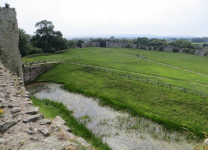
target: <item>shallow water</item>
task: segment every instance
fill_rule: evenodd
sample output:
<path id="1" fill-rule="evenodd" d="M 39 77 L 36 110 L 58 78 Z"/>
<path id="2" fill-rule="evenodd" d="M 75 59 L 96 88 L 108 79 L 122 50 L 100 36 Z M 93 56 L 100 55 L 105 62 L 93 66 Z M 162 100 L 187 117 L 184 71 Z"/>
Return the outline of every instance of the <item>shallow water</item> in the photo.
<path id="1" fill-rule="evenodd" d="M 97 99 L 85 97 L 79 94 L 74 94 L 65 90 L 61 89 L 61 84 L 49 83 L 35 83 L 26 86 L 27 90 L 35 95 L 39 99 L 47 98 L 53 100 L 64 103 L 69 110 L 73 110 L 73 115 L 96 135 L 102 137 L 103 142 L 106 142 L 112 149 L 117 150 L 188 150 L 193 149 L 193 147 L 196 143 L 193 141 L 187 141 L 185 137 L 185 132 L 181 133 L 173 131 L 168 131 L 160 125 L 148 119 L 142 117 L 138 117 L 130 116 L 129 114 L 116 111 L 108 107 L 99 106 Z"/>

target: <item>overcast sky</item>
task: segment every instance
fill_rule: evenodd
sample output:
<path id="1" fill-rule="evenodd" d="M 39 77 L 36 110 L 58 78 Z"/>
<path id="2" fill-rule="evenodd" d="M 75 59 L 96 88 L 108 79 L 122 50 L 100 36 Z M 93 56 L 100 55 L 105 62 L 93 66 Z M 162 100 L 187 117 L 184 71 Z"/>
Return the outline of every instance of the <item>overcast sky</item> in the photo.
<path id="1" fill-rule="evenodd" d="M 5 3 L 9 3 L 12 8 L 16 8 L 19 28 L 21 28 L 25 30 L 27 34 L 32 34 L 36 31 L 35 23 L 44 20 L 52 21 L 55 27 L 55 30 L 60 30 L 65 37 L 73 37 L 93 35 L 102 35 L 109 34 L 113 35 L 120 34 L 149 34 L 162 36 L 175 35 L 190 35 L 202 37 L 208 36 L 208 0 L 0 0 L 0 6 L 4 7 Z"/>

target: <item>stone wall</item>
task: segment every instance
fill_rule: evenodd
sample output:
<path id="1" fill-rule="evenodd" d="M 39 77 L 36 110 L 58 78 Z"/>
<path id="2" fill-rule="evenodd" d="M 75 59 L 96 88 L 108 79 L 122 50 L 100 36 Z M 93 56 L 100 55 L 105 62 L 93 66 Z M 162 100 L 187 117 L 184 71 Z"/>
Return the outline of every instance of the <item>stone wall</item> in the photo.
<path id="1" fill-rule="evenodd" d="M 20 56 L 20 52 L 18 48 L 19 37 L 18 26 L 16 16 L 16 12 L 14 9 L 10 8 L 0 8 L 0 59 L 6 68 L 13 72 L 18 74 L 20 78 L 24 79 L 23 78 L 22 65 Z"/>
<path id="2" fill-rule="evenodd" d="M 118 43 L 110 42 L 106 42 L 106 47 L 108 48 L 113 47 L 117 47 L 126 48 L 126 44 L 127 46 L 129 43 Z M 154 50 L 154 46 L 136 45 L 138 44 L 130 44 L 130 47 L 131 48 L 135 48 L 142 49 L 151 50 L 149 49 Z M 167 47 L 162 47 L 162 50 L 165 51 L 169 52 L 173 52 L 174 46 L 165 46 Z M 195 54 L 197 55 L 204 56 L 204 53 L 208 51 L 208 50 L 195 50 Z M 183 53 L 184 48 L 180 48 L 179 47 L 178 52 Z M 157 49 L 158 51 L 159 49 L 159 45 Z M 208 56 L 208 55 L 206 56 L 207 58 Z"/>
<path id="3" fill-rule="evenodd" d="M 2 65 L 0 60 L 0 110 L 4 112 L 2 116 L 0 113 L 0 150 L 32 150 L 36 149 L 41 150 L 67 150 L 84 149 L 91 150 L 93 149 L 90 144 L 86 142 L 83 138 L 75 136 L 72 132 L 72 130 L 67 126 L 65 121 L 59 116 L 55 117 L 53 120 L 44 118 L 44 115 L 39 112 L 39 107 L 34 107 L 33 103 L 30 99 L 30 93 L 26 91 L 22 80 L 13 73 L 13 74 Z"/>
<path id="4" fill-rule="evenodd" d="M 53 65 L 39 65 L 37 66 L 26 67 L 23 69 L 24 75 L 24 82 L 27 83 L 28 83 L 35 80 L 38 76 L 51 69 L 52 67 L 53 69 Z"/>
<path id="5" fill-rule="evenodd" d="M 86 42 L 88 43 L 83 43 L 81 44 L 82 48 L 89 47 L 100 47 L 100 43 L 98 42 Z"/>

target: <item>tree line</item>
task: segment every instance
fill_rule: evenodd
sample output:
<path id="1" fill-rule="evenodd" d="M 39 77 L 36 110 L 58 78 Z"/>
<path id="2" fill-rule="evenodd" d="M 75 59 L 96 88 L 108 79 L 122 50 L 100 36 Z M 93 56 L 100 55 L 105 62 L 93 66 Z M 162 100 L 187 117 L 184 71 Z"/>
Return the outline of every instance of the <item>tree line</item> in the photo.
<path id="1" fill-rule="evenodd" d="M 22 56 L 25 56 L 30 54 L 49 53 L 54 53 L 60 50 L 77 47 L 82 47 L 81 44 L 85 42 L 98 42 L 100 43 L 100 47 L 106 47 L 106 42 L 125 43 L 141 45 L 146 46 L 154 46 L 154 49 L 159 47 L 162 49 L 161 47 L 168 46 L 173 46 L 176 48 L 200 49 L 201 49 L 208 46 L 208 44 L 204 43 L 202 48 L 202 46 L 198 47 L 187 40 L 184 39 L 176 40 L 172 42 L 168 42 L 164 39 L 159 39 L 155 38 L 149 39 L 146 37 L 140 37 L 133 39 L 120 38 L 120 39 L 112 37 L 108 39 L 106 38 L 94 38 L 96 39 L 90 38 L 75 39 L 69 40 L 63 38 L 63 34 L 59 31 L 55 31 L 54 29 L 55 27 L 51 21 L 43 20 L 41 21 L 36 23 L 35 26 L 37 29 L 34 33 L 36 34 L 32 36 L 25 33 L 24 29 L 19 29 L 19 48 Z M 208 40 L 208 38 L 193 38 L 192 41 L 195 40 L 195 41 L 199 39 Z"/>
<path id="2" fill-rule="evenodd" d="M 51 21 L 43 20 L 41 21 L 36 23 L 35 26 L 38 29 L 34 33 L 36 34 L 32 36 L 27 34 L 26 33 L 23 29 L 19 29 L 19 48 L 21 55 L 21 56 L 25 56 L 31 54 L 48 53 L 52 53 L 69 48 L 77 46 L 75 41 L 65 39 L 62 34 L 61 31 L 55 31 L 54 28 L 55 28 L 52 22 Z"/>

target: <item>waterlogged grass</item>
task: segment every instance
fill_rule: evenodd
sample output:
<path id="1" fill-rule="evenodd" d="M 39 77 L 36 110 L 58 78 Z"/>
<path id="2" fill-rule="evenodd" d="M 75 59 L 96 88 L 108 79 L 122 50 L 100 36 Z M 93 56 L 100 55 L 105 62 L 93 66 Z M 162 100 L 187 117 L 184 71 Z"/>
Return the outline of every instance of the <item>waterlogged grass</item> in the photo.
<path id="1" fill-rule="evenodd" d="M 59 115 L 60 116 L 65 120 L 67 126 L 69 126 L 72 130 L 74 132 L 71 132 L 77 136 L 83 137 L 87 142 L 89 142 L 95 149 L 102 150 L 109 150 L 111 149 L 107 144 L 103 143 L 101 138 L 96 137 L 90 130 L 86 128 L 84 124 L 80 124 L 72 115 L 73 112 L 68 110 L 62 103 L 54 102 L 56 101 L 51 101 L 46 99 L 42 100 L 38 99 L 37 98 L 32 96 L 31 99 L 33 102 L 34 106 L 39 106 L 40 110 L 41 113 L 47 118 L 53 119 L 54 118 Z"/>
<path id="2" fill-rule="evenodd" d="M 138 115 L 146 117 L 152 120 L 162 124 L 168 129 L 184 130 L 183 126 L 198 136 L 198 138 L 203 138 L 204 135 L 203 132 L 208 132 L 208 98 L 198 95 L 185 93 L 169 89 L 155 85 L 153 85 L 133 80 L 128 80 L 128 79 L 98 71 L 83 67 L 73 65 L 65 64 L 56 64 L 54 68 L 45 73 L 36 80 L 40 82 L 44 81 L 60 83 L 64 83 L 64 88 L 68 90 L 73 92 L 80 93 L 86 96 L 95 97 L 100 99 L 99 103 L 102 105 L 107 105 L 117 110 L 124 110 L 134 115 Z"/>

